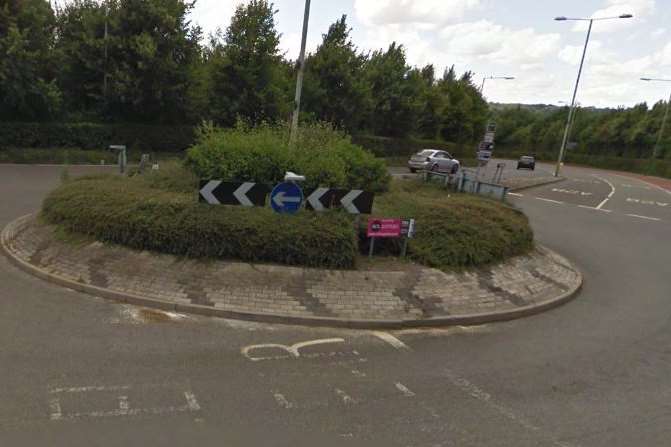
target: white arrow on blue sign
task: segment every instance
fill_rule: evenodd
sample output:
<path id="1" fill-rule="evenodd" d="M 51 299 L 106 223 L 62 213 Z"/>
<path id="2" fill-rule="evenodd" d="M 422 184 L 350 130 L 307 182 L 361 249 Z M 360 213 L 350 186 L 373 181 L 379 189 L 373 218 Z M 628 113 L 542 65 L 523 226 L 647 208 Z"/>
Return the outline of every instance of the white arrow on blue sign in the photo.
<path id="1" fill-rule="evenodd" d="M 294 183 L 286 182 L 285 183 L 281 183 L 275 186 L 271 193 L 271 206 L 275 212 L 281 213 L 294 214 L 301 208 L 303 200 L 303 193 L 300 187 Z"/>

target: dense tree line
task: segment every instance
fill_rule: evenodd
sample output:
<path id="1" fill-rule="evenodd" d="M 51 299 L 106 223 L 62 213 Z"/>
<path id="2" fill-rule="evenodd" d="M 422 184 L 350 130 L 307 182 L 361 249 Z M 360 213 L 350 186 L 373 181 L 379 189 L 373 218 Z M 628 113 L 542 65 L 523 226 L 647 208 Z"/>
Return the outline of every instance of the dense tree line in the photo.
<path id="1" fill-rule="evenodd" d="M 200 28 L 189 22 L 188 15 L 195 3 L 185 0 L 73 0 L 57 10 L 52 9 L 48 0 L 0 0 L 0 119 L 20 121 L 121 122 L 164 124 L 196 124 L 205 119 L 227 127 L 241 119 L 251 123 L 287 121 L 293 108 L 293 92 L 297 65 L 280 51 L 273 4 L 265 0 L 250 0 L 237 8 L 228 28 L 205 39 Z M 488 113 L 487 105 L 472 81 L 470 72 L 459 76 L 451 69 L 438 76 L 432 65 L 420 68 L 409 66 L 403 45 L 391 43 L 388 48 L 369 52 L 359 51 L 350 38 L 350 29 L 344 15 L 330 26 L 317 50 L 307 56 L 302 120 L 329 121 L 351 132 L 391 136 L 413 136 L 444 139 L 459 142 L 473 141 L 481 135 Z"/>
<path id="2" fill-rule="evenodd" d="M 581 108 L 577 109 L 570 135 L 570 142 L 575 143 L 570 150 L 579 154 L 610 156 L 633 158 L 646 158 L 651 156 L 658 137 L 667 104 L 664 100 L 651 107 L 644 103 L 628 108 L 607 109 Z M 497 124 L 497 143 L 505 148 L 520 148 L 541 153 L 557 152 L 561 144 L 568 114 L 568 107 L 553 107 L 531 108 L 519 106 L 501 108 L 493 113 Z M 658 153 L 659 158 L 671 158 L 671 122 L 668 122 Z"/>

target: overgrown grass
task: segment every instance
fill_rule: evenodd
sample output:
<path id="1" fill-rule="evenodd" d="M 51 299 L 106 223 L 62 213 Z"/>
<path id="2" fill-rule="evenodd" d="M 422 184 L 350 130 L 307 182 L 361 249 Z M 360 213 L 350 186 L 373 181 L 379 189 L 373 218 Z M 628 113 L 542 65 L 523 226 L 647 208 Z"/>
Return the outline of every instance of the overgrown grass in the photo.
<path id="1" fill-rule="evenodd" d="M 394 181 L 389 192 L 376 198 L 374 213 L 378 216 L 408 218 L 416 218 L 417 234 L 409 243 L 408 254 L 410 258 L 423 264 L 445 270 L 484 265 L 504 260 L 508 257 L 525 253 L 533 247 L 533 234 L 526 217 L 523 213 L 500 202 L 472 195 L 449 193 L 439 187 L 412 181 Z M 382 243 L 387 245 L 380 248 L 397 251 L 400 240 L 389 240 Z"/>

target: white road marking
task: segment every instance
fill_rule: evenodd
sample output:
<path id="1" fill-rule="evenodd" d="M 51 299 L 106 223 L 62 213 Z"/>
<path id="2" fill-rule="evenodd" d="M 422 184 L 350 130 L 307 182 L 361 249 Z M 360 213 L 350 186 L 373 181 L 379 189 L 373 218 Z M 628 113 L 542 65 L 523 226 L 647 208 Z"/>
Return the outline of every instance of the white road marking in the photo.
<path id="1" fill-rule="evenodd" d="M 578 207 L 586 209 L 594 210 L 603 212 L 610 213 L 613 211 L 611 210 L 601 209 L 594 207 L 583 205 L 578 205 Z"/>
<path id="2" fill-rule="evenodd" d="M 411 350 L 410 347 L 394 336 L 389 333 L 380 331 L 373 331 L 372 334 L 377 337 L 386 342 L 396 349 L 401 350 Z"/>
<path id="3" fill-rule="evenodd" d="M 519 197 L 523 197 L 524 196 L 523 194 L 508 192 L 507 194 L 511 196 Z"/>
<path id="4" fill-rule="evenodd" d="M 610 198 L 614 195 L 615 191 L 615 186 L 608 180 L 599 176 L 593 174 L 596 178 L 605 182 L 610 186 L 611 190 L 611 191 L 607 197 L 595 208 L 600 209 L 610 200 Z"/>
<path id="5" fill-rule="evenodd" d="M 165 414 L 185 412 L 195 412 L 201 409 L 193 392 L 187 391 L 183 393 L 186 400 L 186 404 L 181 406 L 171 406 L 144 408 L 131 408 L 130 405 L 128 395 L 124 394 L 117 397 L 119 404 L 119 408 L 110 410 L 62 413 L 60 398 L 56 397 L 49 400 L 50 414 L 51 421 L 70 420 L 85 418 L 98 418 L 128 416 L 135 416 L 143 414 L 161 415 Z M 49 394 L 68 393 L 92 393 L 104 391 L 127 390 L 131 386 L 124 385 L 122 386 L 100 386 L 90 387 L 60 388 L 49 390 Z"/>
<path id="6" fill-rule="evenodd" d="M 188 391 L 184 391 L 184 395 L 187 402 L 187 405 L 191 412 L 192 411 L 199 411 L 201 408 L 193 392 Z"/>
<path id="7" fill-rule="evenodd" d="M 396 382 L 395 385 L 397 389 L 407 397 L 412 397 L 416 395 L 415 393 L 406 387 L 406 386 L 399 382 Z"/>
<path id="8" fill-rule="evenodd" d="M 50 419 L 53 420 L 58 420 L 62 419 L 62 413 L 60 404 L 60 400 L 58 398 L 54 398 L 49 401 L 50 412 Z"/>
<path id="9" fill-rule="evenodd" d="M 336 394 L 340 397 L 345 405 L 352 405 L 357 403 L 358 402 L 342 390 L 338 388 L 335 388 L 335 390 Z"/>
<path id="10" fill-rule="evenodd" d="M 127 414 L 127 413 L 130 409 L 129 403 L 128 400 L 128 396 L 123 395 L 118 397 L 119 401 L 119 409 L 122 413 L 123 414 Z"/>
<path id="11" fill-rule="evenodd" d="M 534 197 L 538 200 L 544 201 L 552 203 L 560 204 L 564 204 L 564 202 L 559 201 L 555 200 L 538 197 Z"/>
<path id="12" fill-rule="evenodd" d="M 300 357 L 300 349 L 310 346 L 334 343 L 343 343 L 345 340 L 341 338 L 330 338 L 328 339 L 320 339 L 297 343 L 289 346 L 281 344 L 273 344 L 275 343 L 252 345 L 246 346 L 241 349 L 241 354 L 243 355 L 252 361 L 275 360 Z M 279 349 L 288 353 L 288 355 L 272 356 L 252 356 L 251 352 L 260 349 Z"/>
<path id="13" fill-rule="evenodd" d="M 659 218 L 650 217 L 633 214 L 627 214 L 627 216 L 654 221 L 661 221 L 661 219 Z"/>
<path id="14" fill-rule="evenodd" d="M 457 375 L 450 370 L 446 370 L 446 375 L 450 382 L 462 391 L 481 402 L 487 407 L 495 411 L 504 417 L 530 431 L 536 432 L 549 439 L 556 447 L 567 447 L 571 445 L 565 442 L 557 440 L 543 432 L 542 429 L 531 422 L 521 415 L 516 414 L 513 410 L 495 401 L 491 395 L 466 379 Z"/>
<path id="15" fill-rule="evenodd" d="M 552 188 L 552 191 L 555 192 L 567 193 L 568 194 L 586 196 L 592 195 L 592 193 L 579 191 L 580 190 L 569 190 L 561 188 Z"/>
<path id="16" fill-rule="evenodd" d="M 357 377 L 365 377 L 367 376 L 366 373 L 361 371 L 357 369 L 353 369 L 352 371 L 351 369 L 352 374 Z"/>
<path id="17" fill-rule="evenodd" d="M 634 198 L 627 198 L 626 201 L 632 203 L 638 203 L 646 205 L 654 205 L 662 207 L 666 207 L 670 204 L 669 203 L 663 202 L 659 202 L 651 200 L 647 200 Z"/>
<path id="18" fill-rule="evenodd" d="M 49 390 L 49 394 L 66 393 L 79 393 L 97 391 L 114 391 L 127 390 L 132 387 L 129 385 L 117 385 L 113 386 L 87 386 L 79 387 L 57 388 L 53 388 Z"/>
<path id="19" fill-rule="evenodd" d="M 292 403 L 288 401 L 284 395 L 280 393 L 274 393 L 274 397 L 278 405 L 286 409 L 290 409 L 294 407 Z"/>

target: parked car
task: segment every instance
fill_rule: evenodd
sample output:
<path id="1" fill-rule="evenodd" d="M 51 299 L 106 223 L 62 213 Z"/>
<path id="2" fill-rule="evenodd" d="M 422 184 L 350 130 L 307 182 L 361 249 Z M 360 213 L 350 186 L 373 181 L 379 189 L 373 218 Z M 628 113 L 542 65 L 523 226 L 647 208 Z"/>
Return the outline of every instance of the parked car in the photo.
<path id="1" fill-rule="evenodd" d="M 446 151 L 431 149 L 423 149 L 411 157 L 408 163 L 408 166 L 411 172 L 416 172 L 419 170 L 427 170 L 437 172 L 455 174 L 460 170 L 460 162 L 453 157 Z"/>
<path id="2" fill-rule="evenodd" d="M 535 170 L 535 158 L 532 156 L 522 156 L 518 161 L 517 165 L 517 169 L 526 169 Z"/>

